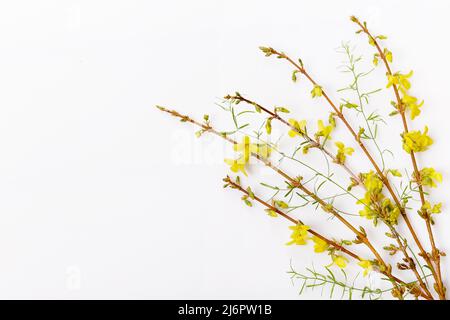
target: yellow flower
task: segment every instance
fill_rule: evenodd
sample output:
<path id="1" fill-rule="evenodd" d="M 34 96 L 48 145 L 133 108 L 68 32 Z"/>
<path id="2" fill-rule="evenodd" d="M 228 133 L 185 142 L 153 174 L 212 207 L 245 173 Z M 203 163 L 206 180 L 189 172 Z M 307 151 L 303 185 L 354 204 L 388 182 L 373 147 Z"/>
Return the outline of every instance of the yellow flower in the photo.
<path id="1" fill-rule="evenodd" d="M 281 200 L 273 200 L 274 205 L 275 205 L 280 208 L 285 209 L 289 208 L 289 205 L 285 202 Z"/>
<path id="2" fill-rule="evenodd" d="M 372 171 L 369 171 L 371 172 L 365 174 L 364 177 L 364 184 L 366 188 L 369 193 L 380 193 L 382 189 L 383 185 L 383 184 L 381 180 L 378 176 L 377 174 Z"/>
<path id="3" fill-rule="evenodd" d="M 363 275 L 364 277 L 367 276 L 369 272 L 373 270 L 372 263 L 368 260 L 362 260 L 357 264 L 360 266 L 364 269 Z"/>
<path id="4" fill-rule="evenodd" d="M 378 55 L 379 54 L 374 54 L 373 59 L 372 63 L 373 61 L 374 66 L 377 66 L 379 62 Z"/>
<path id="5" fill-rule="evenodd" d="M 331 135 L 330 135 L 333 129 L 333 126 L 331 125 L 325 126 L 322 120 L 318 120 L 318 130 L 315 135 L 318 137 L 322 136 L 326 139 L 331 139 Z"/>
<path id="6" fill-rule="evenodd" d="M 384 55 L 386 59 L 388 62 L 392 62 L 393 58 L 392 60 L 392 52 L 385 48 L 384 51 Z"/>
<path id="7" fill-rule="evenodd" d="M 266 209 L 267 214 L 271 217 L 278 217 L 278 215 L 276 211 L 270 209 Z"/>
<path id="8" fill-rule="evenodd" d="M 392 86 L 393 85 L 399 86 L 400 89 L 409 90 L 411 86 L 411 85 L 408 79 L 409 78 L 413 75 L 413 71 L 409 71 L 411 72 L 405 75 L 398 72 L 392 75 L 388 75 L 388 83 L 386 87 L 388 88 Z"/>
<path id="9" fill-rule="evenodd" d="M 290 245 L 294 244 L 299 245 L 303 245 L 307 244 L 308 238 L 308 231 L 310 228 L 309 226 L 301 224 L 298 224 L 294 226 L 290 226 L 289 229 L 293 230 L 293 231 L 291 235 L 291 241 L 286 244 Z"/>
<path id="10" fill-rule="evenodd" d="M 442 205 L 442 203 L 438 203 L 432 206 L 431 205 L 429 201 L 425 201 L 424 205 L 422 205 L 421 210 L 422 212 L 426 212 L 430 213 L 435 214 L 441 213 Z"/>
<path id="11" fill-rule="evenodd" d="M 361 217 L 365 217 L 366 219 L 371 220 L 375 218 L 376 216 L 376 212 L 368 207 L 365 206 L 362 211 L 361 209 L 359 212 L 359 213 Z"/>
<path id="12" fill-rule="evenodd" d="M 415 131 L 411 131 L 402 135 L 403 139 L 403 149 L 408 153 L 412 151 L 417 152 L 422 152 L 427 150 L 429 146 L 433 144 L 433 140 L 427 135 L 428 131 L 428 127 L 426 126 L 425 126 L 423 134 L 420 130 Z"/>
<path id="13" fill-rule="evenodd" d="M 316 236 L 313 236 L 312 239 L 314 243 L 314 252 L 319 253 L 323 252 L 327 250 L 329 246 L 327 242 Z"/>
<path id="14" fill-rule="evenodd" d="M 382 192 L 383 183 L 376 173 L 371 171 L 362 175 L 364 185 L 367 191 L 362 199 L 358 200 L 357 204 L 363 204 L 364 207 L 359 213 L 361 217 L 364 217 L 370 220 L 375 219 L 375 223 L 377 222 L 377 218 L 379 215 L 378 205 L 374 208 L 373 204 L 377 203 L 382 200 L 383 200 L 384 196 Z M 386 203 L 386 215 L 390 216 L 393 209 L 387 207 L 388 203 Z M 396 218 L 393 212 L 392 217 L 392 221 L 394 222 Z"/>
<path id="15" fill-rule="evenodd" d="M 386 88 L 388 88 L 392 86 L 393 84 L 398 85 L 398 81 L 397 78 L 392 75 L 388 75 L 387 78 L 388 76 L 388 82 L 386 86 Z"/>
<path id="16" fill-rule="evenodd" d="M 245 163 L 243 160 L 239 159 L 226 159 L 224 160 L 230 167 L 230 169 L 231 171 L 236 173 L 241 172 L 246 176 L 248 176 L 247 172 L 245 170 Z"/>
<path id="17" fill-rule="evenodd" d="M 372 210 L 370 206 L 372 201 L 370 192 L 366 192 L 364 198 L 358 200 L 356 204 L 360 204 L 364 205 L 364 206 L 363 210 L 359 211 L 359 213 L 361 217 L 365 217 L 370 220 L 374 218 L 376 216 L 376 212 Z"/>
<path id="18" fill-rule="evenodd" d="M 318 97 L 322 96 L 323 92 L 321 86 L 317 85 L 314 85 L 313 89 L 311 91 L 312 98 Z"/>
<path id="19" fill-rule="evenodd" d="M 294 128 L 290 130 L 289 129 L 288 135 L 291 137 L 295 137 L 296 135 L 300 135 L 305 133 L 306 125 L 306 120 L 304 120 L 298 121 L 294 119 L 290 119 L 288 120 L 289 124 Z"/>
<path id="20" fill-rule="evenodd" d="M 401 100 L 405 107 L 410 110 L 410 114 L 411 120 L 418 116 L 421 112 L 420 108 L 423 106 L 424 102 L 423 99 L 419 104 L 417 98 L 409 95 L 407 93 L 404 89 L 401 89 L 402 93 L 403 96 L 402 96 Z"/>
<path id="21" fill-rule="evenodd" d="M 441 213 L 442 205 L 442 203 L 438 203 L 432 207 L 431 212 L 435 214 Z"/>
<path id="22" fill-rule="evenodd" d="M 424 101 L 423 101 L 419 104 L 412 104 L 408 106 L 411 112 L 410 114 L 411 120 L 412 120 L 421 113 L 420 107 L 422 107 L 424 103 Z"/>
<path id="23" fill-rule="evenodd" d="M 250 156 L 251 152 L 250 147 L 250 139 L 248 136 L 244 136 L 242 139 L 242 143 L 238 143 L 233 145 L 234 152 L 235 151 L 241 151 L 243 154 L 245 164 L 248 163 Z"/>
<path id="24" fill-rule="evenodd" d="M 396 225 L 398 221 L 398 218 L 400 214 L 400 210 L 397 206 L 393 204 L 389 198 L 385 198 L 382 202 L 381 208 L 383 212 L 383 216 L 386 221 L 391 225 Z"/>
<path id="25" fill-rule="evenodd" d="M 336 126 L 336 122 L 335 118 L 336 114 L 334 112 L 330 112 L 328 120 L 328 122 L 334 129 Z"/>
<path id="26" fill-rule="evenodd" d="M 333 261 L 331 265 L 330 266 L 335 264 L 336 265 L 340 268 L 342 269 L 346 267 L 348 262 L 348 259 L 342 256 L 338 255 L 333 255 L 332 258 Z"/>
<path id="27" fill-rule="evenodd" d="M 335 142 L 335 144 L 338 148 L 338 153 L 337 151 L 336 159 L 338 163 L 342 164 L 345 162 L 346 156 L 347 155 L 351 156 L 354 151 L 354 149 L 350 147 L 345 147 L 344 143 L 337 141 L 339 142 Z"/>
<path id="28" fill-rule="evenodd" d="M 363 209 L 359 211 L 359 216 L 367 218 L 365 219 L 371 220 L 377 217 L 377 212 L 371 208 L 372 199 L 372 195 L 370 192 L 366 192 L 364 198 L 358 200 L 356 204 L 360 204 L 364 205 Z"/>
<path id="29" fill-rule="evenodd" d="M 431 168 L 424 168 L 420 170 L 420 176 L 421 180 L 420 183 L 424 186 L 437 187 L 436 181 L 437 182 L 441 183 L 442 181 L 442 174 L 438 172 L 433 168 L 429 167 Z"/>

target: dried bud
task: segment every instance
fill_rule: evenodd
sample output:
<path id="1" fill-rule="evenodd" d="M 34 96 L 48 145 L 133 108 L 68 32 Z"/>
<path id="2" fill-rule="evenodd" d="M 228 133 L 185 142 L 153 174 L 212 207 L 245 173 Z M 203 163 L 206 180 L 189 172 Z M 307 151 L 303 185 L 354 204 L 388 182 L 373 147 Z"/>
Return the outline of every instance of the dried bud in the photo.
<path id="1" fill-rule="evenodd" d="M 407 270 L 411 268 L 407 265 L 402 263 L 397 263 L 397 266 L 399 270 Z"/>
<path id="2" fill-rule="evenodd" d="M 275 50 L 273 48 L 269 47 L 260 46 L 259 49 L 264 53 L 266 57 L 270 56 L 275 53 Z"/>
<path id="3" fill-rule="evenodd" d="M 359 23 L 359 21 L 356 16 L 353 16 L 353 14 L 350 18 L 351 21 L 355 23 Z"/>

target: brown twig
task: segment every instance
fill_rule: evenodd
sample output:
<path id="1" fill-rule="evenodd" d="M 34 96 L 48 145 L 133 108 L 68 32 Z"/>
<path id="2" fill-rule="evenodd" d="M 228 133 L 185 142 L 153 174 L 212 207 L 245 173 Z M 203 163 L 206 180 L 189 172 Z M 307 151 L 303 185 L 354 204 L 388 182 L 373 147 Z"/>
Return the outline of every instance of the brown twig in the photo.
<path id="1" fill-rule="evenodd" d="M 242 101 L 254 106 L 256 106 L 269 115 L 270 115 L 270 118 L 275 119 L 287 126 L 292 130 L 293 130 L 303 137 L 311 146 L 311 147 L 320 149 L 327 156 L 331 159 L 333 163 L 340 165 L 354 180 L 356 182 L 361 185 L 362 183 L 360 177 L 356 174 L 344 163 L 339 161 L 333 153 L 326 148 L 323 144 L 319 143 L 309 136 L 307 133 L 300 130 L 280 116 L 278 113 L 271 111 L 267 108 L 253 101 L 246 98 L 241 95 L 231 95 L 224 97 L 227 99 L 233 99 Z"/>
<path id="2" fill-rule="evenodd" d="M 359 261 L 365 260 L 353 252 L 332 240 L 329 239 L 313 229 L 309 228 L 307 232 L 319 238 L 324 241 L 330 246 L 346 254 Z M 259 197 L 252 193 L 251 198 L 258 202 L 267 208 L 275 212 L 279 215 L 296 225 L 299 224 L 305 224 L 299 220 L 293 218 L 276 207 L 270 204 L 263 200 Z M 227 183 L 232 186 L 232 188 L 236 189 L 248 196 L 250 195 L 249 191 L 245 189 L 238 183 L 234 181 L 228 176 L 223 181 Z M 408 286 L 405 282 L 396 277 L 390 273 L 386 271 L 376 270 L 386 276 L 392 280 L 399 285 L 404 286 Z M 427 293 L 420 292 L 420 296 L 427 300 L 431 300 L 433 298 Z"/>
<path id="3" fill-rule="evenodd" d="M 387 189 L 399 209 L 402 216 L 415 242 L 418 246 L 422 256 L 425 260 L 430 268 L 435 278 L 438 279 L 435 269 L 421 243 L 405 211 L 387 177 L 380 168 L 358 135 L 354 130 L 341 111 L 333 102 L 322 88 L 322 95 L 331 107 L 338 117 L 344 124 L 360 147 L 373 166 L 379 177 Z M 315 81 L 304 68 L 303 66 L 298 64 L 285 54 L 272 48 L 265 48 L 270 50 L 272 54 L 286 60 L 291 64 L 315 86 L 319 85 Z"/>
<path id="4" fill-rule="evenodd" d="M 320 204 L 324 210 L 330 213 L 335 217 L 356 235 L 357 240 L 365 244 L 374 255 L 380 265 L 382 270 L 388 277 L 392 276 L 391 266 L 387 264 L 369 240 L 366 234 L 355 228 L 352 224 L 339 214 L 339 213 L 333 206 L 328 204 L 314 193 L 304 186 L 298 179 L 294 179 L 279 168 L 275 166 L 268 160 L 255 153 L 251 153 L 251 155 L 279 174 L 281 176 L 286 179 L 291 186 L 299 189 Z M 233 144 L 237 144 L 237 142 L 229 137 L 225 134 L 219 132 L 209 125 L 203 124 L 193 119 L 174 110 L 170 110 L 160 106 L 157 106 L 160 110 L 179 118 L 184 122 L 188 122 L 196 125 L 206 132 L 209 132 L 224 139 Z M 424 298 L 433 299 L 426 294 L 425 294 L 420 290 L 421 294 Z"/>
<path id="5" fill-rule="evenodd" d="M 324 152 L 327 156 L 331 158 L 333 162 L 341 165 L 358 183 L 358 185 L 362 187 L 366 190 L 364 183 L 361 181 L 360 177 L 353 172 L 348 166 L 343 163 L 337 161 L 336 157 L 321 144 L 315 141 L 304 132 L 292 125 L 275 112 L 271 111 L 267 108 L 254 101 L 248 99 L 239 94 L 235 95 L 229 95 L 225 96 L 225 100 L 236 100 L 245 102 L 249 104 L 257 107 L 269 115 L 272 119 L 276 119 L 290 128 L 299 134 L 307 141 Z M 427 286 L 422 279 L 413 260 L 409 255 L 406 247 L 401 239 L 399 234 L 397 230 L 389 223 L 383 220 L 390 230 L 396 241 L 407 262 L 409 267 L 415 275 L 420 285 L 425 292 L 428 296 L 432 296 L 427 287 Z"/>
<path id="6" fill-rule="evenodd" d="M 360 261 L 364 260 L 356 254 L 339 244 L 323 236 L 317 232 L 312 229 L 309 229 L 308 232 L 313 235 L 316 236 L 324 241 L 329 245 L 342 252 L 345 253 L 355 259 Z M 259 197 L 253 194 L 251 198 L 263 205 L 267 208 L 275 212 L 279 215 L 288 220 L 294 224 L 303 224 L 301 221 L 293 218 L 276 207 L 270 204 L 263 200 Z M 223 181 L 233 186 L 234 189 L 237 189 L 247 195 L 251 194 L 239 184 L 234 181 L 228 176 Z"/>
<path id="7" fill-rule="evenodd" d="M 432 270 L 435 279 L 438 287 L 437 291 L 441 299 L 445 300 L 445 288 L 442 281 L 440 266 L 440 252 L 436 247 L 432 229 L 431 226 L 431 218 L 426 214 L 424 217 L 426 222 L 427 231 L 432 249 L 431 257 L 436 264 L 436 271 L 432 265 L 431 260 L 428 254 L 418 242 L 418 245 L 422 256 Z M 376 39 L 369 31 L 366 25 L 361 23 L 357 18 L 352 16 L 351 20 L 357 24 L 366 35 L 370 38 L 376 49 L 386 69 L 388 75 L 392 76 L 393 74 L 384 52 Z M 420 173 L 414 151 L 410 150 L 410 157 L 413 165 L 414 175 L 417 184 L 422 205 L 425 205 L 426 200 L 422 185 L 420 182 Z M 402 100 L 400 96 L 399 90 L 396 84 L 393 84 L 392 86 L 397 102 L 398 110 L 401 117 L 405 134 L 409 132 L 408 126 L 405 113 L 405 108 Z"/>

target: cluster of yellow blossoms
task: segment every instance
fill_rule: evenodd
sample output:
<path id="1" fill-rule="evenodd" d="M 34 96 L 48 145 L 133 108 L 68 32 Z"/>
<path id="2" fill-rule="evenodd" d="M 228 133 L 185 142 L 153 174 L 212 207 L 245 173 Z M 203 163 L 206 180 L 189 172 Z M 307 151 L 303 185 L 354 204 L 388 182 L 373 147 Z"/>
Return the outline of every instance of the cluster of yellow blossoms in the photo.
<path id="1" fill-rule="evenodd" d="M 429 146 L 433 145 L 433 140 L 428 135 L 428 128 L 426 125 L 423 132 L 419 130 L 414 131 L 410 131 L 402 134 L 403 142 L 403 149 L 408 153 L 412 151 L 415 152 L 422 152 L 427 150 Z"/>
<path id="2" fill-rule="evenodd" d="M 383 194 L 383 182 L 375 172 L 371 171 L 360 175 L 366 191 L 363 199 L 359 199 L 358 203 L 364 206 L 359 212 L 360 216 L 373 220 L 376 225 L 379 218 L 389 225 L 396 225 L 401 210 Z M 288 228 L 292 231 L 288 245 L 307 245 L 309 240 L 314 241 L 314 252 L 319 253 L 328 252 L 332 261 L 329 267 L 334 265 L 340 268 L 345 268 L 349 261 L 345 256 L 336 253 L 337 249 L 322 238 L 317 236 L 309 236 L 309 226 L 300 223 Z M 412 70 L 409 74 L 396 73 L 387 75 L 388 79 L 387 88 L 395 86 L 401 94 L 401 106 L 393 104 L 397 109 L 396 113 L 409 109 L 411 120 L 421 113 L 420 109 L 424 103 L 408 93 L 411 87 L 410 79 L 413 74 Z M 236 159 L 224 159 L 234 173 L 241 172 L 247 176 L 246 167 L 252 154 L 265 158 L 270 157 L 271 149 L 268 145 L 251 143 L 249 136 L 244 136 L 241 143 L 234 144 L 234 151 L 239 152 L 240 156 Z M 407 152 L 421 152 L 427 150 L 429 146 L 433 144 L 433 140 L 428 136 L 428 126 L 422 131 L 412 131 L 402 134 L 403 142 L 403 149 Z M 420 179 L 419 183 L 423 186 L 436 187 L 436 182 L 442 182 L 442 175 L 431 168 L 423 168 L 420 172 Z M 325 141 L 331 139 L 331 134 L 336 124 L 332 114 L 326 126 L 323 120 L 317 121 L 317 130 L 314 135 L 317 141 L 322 137 Z M 306 132 L 307 120 L 288 119 L 291 128 L 288 132 L 289 137 L 304 136 Z M 344 164 L 347 156 L 351 156 L 355 152 L 353 148 L 345 146 L 344 142 L 336 141 L 337 150 L 335 161 L 340 164 Z M 433 205 L 426 201 L 419 211 L 420 215 L 429 217 L 433 214 L 440 213 L 442 204 L 440 203 Z M 359 260 L 358 265 L 365 270 L 362 275 L 366 276 L 373 268 L 373 262 L 369 260 Z M 315 84 L 311 91 L 312 98 L 320 97 L 324 94 L 321 86 Z M 282 201 L 274 201 L 273 206 L 284 210 L 288 205 Z M 392 53 L 386 48 L 383 53 L 386 60 L 392 63 Z M 266 210 L 269 216 L 278 217 L 278 213 L 270 208 Z M 271 134 L 271 117 L 266 123 L 267 134 Z M 386 171 L 394 176 L 400 177 L 401 173 L 393 169 Z M 377 66 L 380 55 L 375 54 L 373 63 Z M 311 146 L 307 145 L 302 149 L 305 154 Z M 281 112 L 289 112 L 282 108 Z"/>
<path id="3" fill-rule="evenodd" d="M 294 119 L 289 119 L 288 121 L 289 123 L 294 129 L 289 130 L 288 135 L 291 137 L 296 137 L 294 136 L 305 134 L 306 126 L 306 120 L 302 120 L 298 121 Z"/>
<path id="4" fill-rule="evenodd" d="M 270 157 L 271 152 L 271 148 L 266 144 L 257 144 L 251 143 L 249 136 L 244 136 L 241 143 L 234 144 L 233 149 L 237 152 L 242 152 L 238 159 L 225 159 L 224 161 L 230 166 L 230 170 L 235 173 L 242 172 L 247 177 L 247 173 L 245 167 L 248 162 L 249 162 L 251 154 L 255 154 L 260 157 L 265 158 Z"/>
<path id="5" fill-rule="evenodd" d="M 364 269 L 363 275 L 364 277 L 367 276 L 369 272 L 373 270 L 372 263 L 371 261 L 367 260 L 362 260 L 357 264 L 360 266 Z"/>
<path id="6" fill-rule="evenodd" d="M 402 74 L 398 72 L 393 74 L 392 75 L 388 74 L 388 84 L 386 85 L 387 89 L 393 85 L 395 85 L 402 89 L 407 90 L 411 89 L 411 84 L 409 80 L 408 79 L 413 75 L 413 71 L 411 71 L 407 74 Z"/>
<path id="7" fill-rule="evenodd" d="M 426 167 L 421 169 L 419 173 L 420 173 L 420 181 L 417 182 L 423 186 L 437 187 L 436 182 L 442 183 L 442 174 L 438 172 L 433 168 Z M 418 212 L 421 217 L 431 218 L 431 214 L 437 214 L 441 212 L 442 204 L 443 203 L 439 203 L 432 205 L 429 201 L 425 201 L 421 208 Z"/>
<path id="8" fill-rule="evenodd" d="M 334 128 L 333 124 L 325 125 L 323 121 L 324 120 L 318 120 L 318 130 L 315 134 L 316 137 L 324 137 L 324 139 L 332 139 L 331 134 Z"/>
<path id="9" fill-rule="evenodd" d="M 327 267 L 334 265 L 335 265 L 342 269 L 346 267 L 348 262 L 349 262 L 348 259 L 343 256 L 339 255 L 331 254 L 332 259 L 332 263 Z M 370 271 L 374 270 L 373 269 L 372 262 L 368 260 L 362 260 L 358 262 L 358 265 L 364 269 L 363 274 L 364 277 L 368 275 Z"/>
<path id="10" fill-rule="evenodd" d="M 314 252 L 319 253 L 329 251 L 330 257 L 331 255 L 332 263 L 328 267 L 335 265 L 342 269 L 346 267 L 349 261 L 346 257 L 336 254 L 334 249 L 329 246 L 328 242 L 317 236 L 309 237 L 308 234 L 309 226 L 300 223 L 294 226 L 290 226 L 289 229 L 292 230 L 291 239 L 286 245 L 306 245 L 310 239 L 314 242 Z M 364 269 L 363 275 L 366 276 L 372 269 L 372 263 L 368 260 L 362 260 L 357 264 Z"/>
<path id="11" fill-rule="evenodd" d="M 412 87 L 409 79 L 413 73 L 412 71 L 407 74 L 396 73 L 392 75 L 388 75 L 388 82 L 387 87 L 391 87 L 393 85 L 397 86 L 402 95 L 401 102 L 403 104 L 404 110 L 409 110 L 411 119 L 413 119 L 421 113 L 420 109 L 424 103 L 423 101 L 419 102 L 417 98 L 408 94 L 408 90 Z M 407 132 L 402 134 L 403 142 L 403 149 L 407 152 L 422 152 L 427 150 L 433 143 L 433 139 L 428 134 L 428 128 L 426 125 L 423 132 L 419 130 Z M 415 177 L 416 181 L 419 185 L 433 187 L 437 187 L 436 182 L 442 182 L 442 175 L 433 168 L 424 168 L 420 170 L 418 177 Z M 431 205 L 429 201 L 425 201 L 418 213 L 424 218 L 431 218 L 431 214 L 436 214 L 441 212 L 441 203 Z M 388 207 L 393 207 L 390 203 Z"/>
<path id="12" fill-rule="evenodd" d="M 321 97 L 323 95 L 323 91 L 321 86 L 318 85 L 314 85 L 313 89 L 311 90 L 311 94 L 312 98 L 319 97 Z"/>
<path id="13" fill-rule="evenodd" d="M 423 100 L 419 103 L 417 98 L 412 96 L 408 95 L 406 90 L 402 89 L 401 88 L 402 96 L 401 101 L 406 107 L 406 108 L 410 110 L 410 116 L 413 121 L 421 112 L 420 108 L 423 106 L 424 102 Z"/>
<path id="14" fill-rule="evenodd" d="M 410 111 L 410 116 L 412 120 L 420 114 L 421 112 L 420 108 L 424 105 L 424 101 L 419 102 L 417 98 L 410 95 L 407 91 L 411 88 L 411 84 L 409 78 L 413 75 L 413 71 L 411 71 L 407 74 L 402 74 L 398 72 L 392 75 L 388 74 L 388 83 L 386 87 L 388 88 L 394 85 L 398 88 L 402 95 L 401 100 L 402 104 L 405 109 Z"/>
<path id="15" fill-rule="evenodd" d="M 307 124 L 306 120 L 301 120 L 289 119 L 288 121 L 289 123 L 292 128 L 288 133 L 289 137 L 293 137 L 302 135 L 306 133 L 306 124 Z M 317 125 L 317 131 L 315 134 L 316 138 L 319 137 L 323 137 L 326 139 L 331 139 L 331 133 L 334 128 L 334 126 L 331 122 L 327 125 L 325 125 L 323 120 L 318 120 Z"/>
<path id="16" fill-rule="evenodd" d="M 331 133 L 335 127 L 335 123 L 333 115 L 331 113 L 328 121 L 328 125 L 325 125 L 323 120 L 318 120 L 317 125 L 317 130 L 315 134 L 315 138 L 316 138 L 318 142 L 321 136 L 326 140 L 331 139 Z M 288 122 L 291 127 L 292 128 L 288 131 L 288 135 L 293 138 L 297 136 L 302 136 L 306 134 L 306 127 L 307 123 L 306 120 L 289 119 Z M 302 151 L 305 155 L 309 150 L 313 145 L 309 144 L 303 145 Z M 351 148 L 346 148 L 341 151 L 345 154 L 350 155 L 353 149 Z M 344 156 L 343 160 L 345 159 L 345 155 Z"/>
<path id="17" fill-rule="evenodd" d="M 347 155 L 351 156 L 354 151 L 354 149 L 350 147 L 345 147 L 344 143 L 337 141 L 339 142 L 335 142 L 335 144 L 338 149 L 338 151 L 336 157 L 336 162 L 340 164 L 344 164 L 346 159 L 346 155 Z"/>
<path id="18" fill-rule="evenodd" d="M 429 167 L 431 168 L 424 168 L 420 170 L 420 184 L 424 186 L 437 187 L 436 181 L 437 182 L 442 183 L 442 174 L 438 172 L 433 168 Z"/>
<path id="19" fill-rule="evenodd" d="M 442 205 L 442 203 L 439 203 L 432 206 L 429 201 L 425 201 L 424 205 L 422 205 L 421 210 L 422 212 L 426 212 L 429 214 L 436 214 L 441 213 Z"/>
<path id="20" fill-rule="evenodd" d="M 286 244 L 289 245 L 293 245 L 291 244 L 302 245 L 306 245 L 309 239 L 308 232 L 310 228 L 309 226 L 301 224 L 297 224 L 297 225 L 288 227 L 292 230 L 291 239 L 292 240 Z"/>
<path id="21" fill-rule="evenodd" d="M 334 254 L 330 257 L 332 257 L 332 263 L 327 267 L 334 265 L 335 265 L 342 269 L 346 267 L 348 262 L 348 259 L 343 256 L 339 255 L 334 255 Z"/>
<path id="22" fill-rule="evenodd" d="M 388 62 L 392 62 L 393 61 L 392 56 L 392 52 L 390 51 L 386 48 L 384 48 L 383 53 L 385 57 Z M 380 55 L 379 53 L 375 53 L 373 57 L 373 63 L 376 67 L 377 66 L 379 62 Z M 373 39 L 370 39 L 369 43 L 373 44 L 374 45 Z"/>
<path id="23" fill-rule="evenodd" d="M 400 210 L 396 205 L 392 203 L 390 199 L 385 197 L 382 191 L 383 187 L 383 183 L 376 173 L 370 170 L 370 172 L 362 175 L 363 181 L 366 191 L 364 198 L 359 200 L 358 203 L 364 205 L 364 208 L 359 212 L 360 216 L 364 217 L 370 220 L 374 220 L 374 224 L 376 224 L 379 218 L 391 225 L 397 224 L 398 217 L 400 214 Z"/>
<path id="24" fill-rule="evenodd" d="M 329 247 L 328 243 L 322 239 L 316 236 L 313 236 L 312 239 L 314 243 L 314 252 L 319 253 L 325 252 Z"/>

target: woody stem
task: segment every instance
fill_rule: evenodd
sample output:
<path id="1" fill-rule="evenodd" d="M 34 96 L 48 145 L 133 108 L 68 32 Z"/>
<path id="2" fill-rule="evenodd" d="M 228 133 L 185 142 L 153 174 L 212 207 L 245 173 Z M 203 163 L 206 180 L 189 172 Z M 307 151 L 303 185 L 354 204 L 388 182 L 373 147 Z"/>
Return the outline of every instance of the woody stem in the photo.
<path id="1" fill-rule="evenodd" d="M 368 239 L 366 235 L 360 232 L 355 228 L 332 207 L 329 211 L 345 225 L 356 234 L 358 239 L 359 239 L 370 249 L 384 269 L 382 273 L 397 283 L 406 284 L 406 283 L 393 276 L 391 270 L 384 261 Z M 237 144 L 237 142 L 229 137 L 225 134 L 219 132 L 209 125 L 203 124 L 193 119 L 174 110 L 170 110 L 163 107 L 157 106 L 162 111 L 168 113 L 173 116 L 181 119 L 181 121 L 191 123 L 201 128 L 206 132 L 209 132 L 224 139 L 233 144 Z M 300 182 L 292 178 L 279 168 L 275 166 L 267 160 L 254 153 L 250 154 L 261 161 L 267 166 L 279 174 L 292 184 L 299 188 L 314 199 L 323 206 L 323 207 L 328 205 L 316 195 L 303 186 Z M 420 290 L 420 295 L 428 300 L 433 299 Z"/>
<path id="2" fill-rule="evenodd" d="M 381 180 L 386 187 L 400 211 L 402 216 L 406 223 L 409 230 L 423 257 L 432 271 L 433 275 L 438 282 L 439 277 L 437 275 L 435 269 L 421 243 L 405 211 L 386 176 L 382 171 L 366 147 L 340 110 L 336 106 L 322 88 L 322 95 L 332 108 L 334 111 L 344 124 L 360 147 L 373 166 Z M 305 69 L 283 53 L 273 50 L 273 54 L 286 59 L 289 62 L 313 84 L 316 86 L 317 84 L 311 76 L 307 73 Z"/>
<path id="3" fill-rule="evenodd" d="M 332 162 L 338 163 L 334 155 L 331 154 L 323 145 L 318 143 L 314 141 L 304 132 L 303 132 L 285 120 L 276 113 L 271 111 L 265 107 L 259 104 L 240 95 L 234 96 L 227 96 L 230 98 L 242 101 L 247 103 L 258 107 L 272 118 L 278 120 L 290 128 L 298 133 L 311 143 L 314 143 L 319 148 L 327 155 L 334 161 Z M 390 224 L 386 222 L 386 224 L 391 231 L 398 244 L 401 251 L 405 257 L 408 262 L 410 268 L 415 275 L 423 290 L 430 296 L 432 296 L 422 279 L 413 260 L 412 260 L 400 238 L 398 231 Z M 359 184 L 361 186 L 365 189 L 364 185 L 357 176 L 353 173 L 349 167 L 341 163 L 341 164 Z"/>
<path id="4" fill-rule="evenodd" d="M 323 145 L 317 142 L 308 135 L 307 133 L 300 130 L 280 116 L 280 115 L 276 113 L 271 111 L 265 107 L 255 102 L 241 96 L 233 96 L 232 98 L 238 99 L 245 102 L 249 104 L 258 106 L 261 110 L 270 115 L 270 117 L 279 121 L 290 128 L 292 130 L 296 132 L 300 135 L 314 147 L 319 149 L 323 151 L 333 162 L 339 165 L 344 168 L 344 169 L 358 184 L 362 184 L 360 177 L 351 170 L 346 164 L 341 162 L 337 160 L 336 156 L 332 153 Z"/>
<path id="5" fill-rule="evenodd" d="M 313 229 L 309 228 L 307 232 L 326 242 L 330 246 L 346 254 L 359 261 L 365 260 L 353 252 L 332 240 L 329 239 Z M 299 224 L 304 224 L 301 221 L 293 218 L 276 207 L 266 202 L 256 195 L 252 194 L 251 198 L 258 202 L 267 208 L 275 212 L 279 215 L 296 225 Z M 223 180 L 232 186 L 232 188 L 236 189 L 248 196 L 251 194 L 239 184 L 232 180 L 228 176 Z M 407 284 L 387 271 L 378 271 L 391 279 L 395 283 L 405 286 Z M 431 295 L 425 291 L 425 293 L 421 291 L 420 293 L 423 298 L 427 300 L 432 300 Z M 423 280 L 419 277 L 420 281 Z"/>
<path id="6" fill-rule="evenodd" d="M 431 225 L 431 221 L 429 216 L 425 215 L 426 226 L 432 250 L 432 257 L 435 262 L 437 271 L 434 269 L 430 258 L 421 245 L 418 243 L 419 248 L 423 257 L 432 271 L 438 287 L 438 293 L 441 299 L 445 299 L 445 288 L 443 284 L 440 268 L 440 256 L 439 251 L 436 246 Z M 392 76 L 392 71 L 390 67 L 385 54 L 375 37 L 374 38 L 367 28 L 367 27 L 360 23 L 357 19 L 355 23 L 359 25 L 363 31 L 373 42 L 378 53 L 386 68 L 388 75 Z M 424 192 L 421 184 L 420 173 L 414 151 L 410 150 L 410 155 L 411 161 L 413 165 L 414 175 L 417 184 L 422 205 L 423 206 L 426 201 Z M 397 101 L 398 110 L 401 117 L 405 134 L 409 132 L 406 118 L 404 105 L 401 99 L 397 85 L 393 83 L 392 87 Z"/>
<path id="7" fill-rule="evenodd" d="M 357 239 L 364 243 L 374 255 L 379 263 L 388 274 L 392 274 L 389 267 L 375 248 L 371 243 L 365 234 L 356 229 L 352 224 L 339 214 L 339 213 L 333 206 L 328 204 L 314 193 L 312 192 L 297 180 L 291 177 L 282 170 L 274 165 L 266 159 L 255 153 L 250 154 L 287 180 L 293 187 L 298 188 L 318 203 L 325 209 L 334 216 L 357 236 Z M 189 122 L 200 127 L 205 131 L 209 132 L 218 136 L 233 144 L 237 144 L 237 142 L 212 128 L 211 126 L 200 123 L 185 115 L 183 115 L 173 110 L 169 110 L 159 106 L 159 109 L 181 119 L 185 122 Z"/>
<path id="8" fill-rule="evenodd" d="M 328 239 L 312 229 L 309 229 L 308 232 L 315 236 L 316 236 L 324 241 L 329 245 L 342 252 L 345 253 L 355 259 L 360 261 L 364 260 L 357 255 L 346 248 L 335 242 L 329 239 Z M 303 224 L 301 221 L 293 218 L 276 207 L 268 203 L 257 196 L 253 194 L 252 199 L 253 199 L 261 204 L 267 208 L 275 212 L 279 215 L 296 225 L 299 224 Z M 249 196 L 249 192 L 246 190 L 239 184 L 235 182 L 228 177 L 223 180 L 227 183 L 233 186 L 234 189 L 238 189 L 243 193 Z"/>

